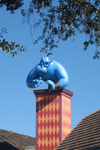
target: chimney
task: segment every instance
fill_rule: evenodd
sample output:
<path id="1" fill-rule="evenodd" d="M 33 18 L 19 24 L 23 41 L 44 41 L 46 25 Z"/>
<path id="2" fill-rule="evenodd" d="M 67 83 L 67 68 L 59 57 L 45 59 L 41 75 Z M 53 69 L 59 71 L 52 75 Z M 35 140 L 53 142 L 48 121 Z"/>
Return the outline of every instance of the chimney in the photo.
<path id="1" fill-rule="evenodd" d="M 36 150 L 54 150 L 63 139 L 70 133 L 71 129 L 71 99 L 73 95 L 73 93 L 65 89 L 59 89 L 61 90 L 57 90 L 50 92 L 47 90 L 34 90 L 34 91 L 36 98 Z"/>

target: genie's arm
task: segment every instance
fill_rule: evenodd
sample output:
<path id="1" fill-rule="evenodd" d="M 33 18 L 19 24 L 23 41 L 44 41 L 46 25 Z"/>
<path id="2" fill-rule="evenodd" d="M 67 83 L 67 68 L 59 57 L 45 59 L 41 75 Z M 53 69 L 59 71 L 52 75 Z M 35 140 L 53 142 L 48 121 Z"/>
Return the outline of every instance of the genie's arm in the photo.
<path id="1" fill-rule="evenodd" d="M 38 78 L 37 77 L 36 69 L 36 65 L 29 73 L 27 77 L 26 82 L 27 86 L 31 88 L 34 88 L 32 85 L 33 78 L 34 79 Z"/>
<path id="2" fill-rule="evenodd" d="M 38 76 L 38 74 L 36 70 L 36 67 L 34 67 L 30 72 L 27 77 L 26 82 L 27 86 L 31 88 L 35 88 L 39 86 L 40 84 L 41 82 L 42 84 L 42 79 L 40 78 L 38 78 L 37 74 Z"/>

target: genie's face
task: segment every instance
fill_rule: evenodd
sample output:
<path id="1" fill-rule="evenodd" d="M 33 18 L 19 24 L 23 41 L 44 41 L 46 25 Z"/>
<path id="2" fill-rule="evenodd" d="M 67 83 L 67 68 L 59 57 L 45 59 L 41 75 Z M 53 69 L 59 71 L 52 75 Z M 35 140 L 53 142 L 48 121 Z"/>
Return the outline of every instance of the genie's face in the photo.
<path id="1" fill-rule="evenodd" d="M 50 61 L 48 57 L 44 57 L 46 58 L 42 58 L 39 64 L 38 64 L 36 69 L 39 74 L 42 74 L 47 73 L 48 68 L 50 64 Z"/>

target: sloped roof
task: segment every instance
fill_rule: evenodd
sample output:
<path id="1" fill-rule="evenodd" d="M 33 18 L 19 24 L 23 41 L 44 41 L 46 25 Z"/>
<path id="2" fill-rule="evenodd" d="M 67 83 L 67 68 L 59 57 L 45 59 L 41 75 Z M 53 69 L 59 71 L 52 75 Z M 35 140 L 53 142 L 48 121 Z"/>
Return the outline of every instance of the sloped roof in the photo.
<path id="1" fill-rule="evenodd" d="M 12 132 L 13 131 L 8 131 L 0 129 L 0 150 L 5 150 L 8 146 L 10 150 L 23 150 L 22 147 L 23 146 L 34 146 L 35 144 L 35 138 L 31 137 L 27 135 L 24 135 Z"/>
<path id="2" fill-rule="evenodd" d="M 93 148 L 92 149 L 100 147 L 100 110 L 97 111 L 83 118 L 78 124 L 70 133 L 59 145 L 55 150 L 85 150 L 89 149 Z"/>

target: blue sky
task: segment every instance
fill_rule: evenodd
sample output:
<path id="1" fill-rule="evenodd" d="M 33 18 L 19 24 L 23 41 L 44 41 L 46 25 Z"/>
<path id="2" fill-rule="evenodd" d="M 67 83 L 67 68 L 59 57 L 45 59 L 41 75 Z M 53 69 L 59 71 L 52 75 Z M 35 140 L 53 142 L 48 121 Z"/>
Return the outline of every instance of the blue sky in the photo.
<path id="1" fill-rule="evenodd" d="M 39 52 L 42 42 L 36 45 L 32 45 L 32 40 L 29 34 L 29 28 L 27 24 L 22 25 L 22 17 L 20 13 L 20 9 L 13 15 L 6 11 L 4 6 L 3 8 L 0 8 L 0 23 L 0 30 L 2 27 L 6 27 L 8 32 L 5 36 L 6 40 L 11 41 L 15 41 L 15 42 L 25 46 L 28 52 L 19 53 L 19 57 L 12 57 L 9 52 L 8 55 L 0 49 L 0 129 L 11 131 L 35 137 L 36 123 L 35 118 L 36 120 L 36 101 L 35 96 L 33 92 L 33 89 L 29 89 L 26 85 L 26 79 L 27 75 L 32 68 L 37 64 L 38 64 L 43 54 Z M 73 43 L 71 38 L 66 42 L 61 42 L 58 47 L 52 51 L 53 55 L 48 56 L 51 60 L 55 60 L 59 62 L 64 66 L 68 73 L 70 82 L 66 88 L 74 93 L 71 102 L 72 127 L 72 130 L 82 118 L 99 109 L 100 109 L 100 60 L 96 59 L 96 60 L 92 59 L 96 48 L 95 46 L 90 46 L 85 52 L 83 49 L 83 40 L 87 40 L 88 36 L 79 34 L 77 34 Z M 46 89 L 48 84 L 42 83 L 38 89 Z M 37 29 L 39 30 L 35 30 L 35 31 L 33 36 L 34 40 L 37 34 L 41 33 L 41 29 Z M 27 4 L 25 0 L 25 8 L 28 8 L 29 4 L 29 0 Z"/>

